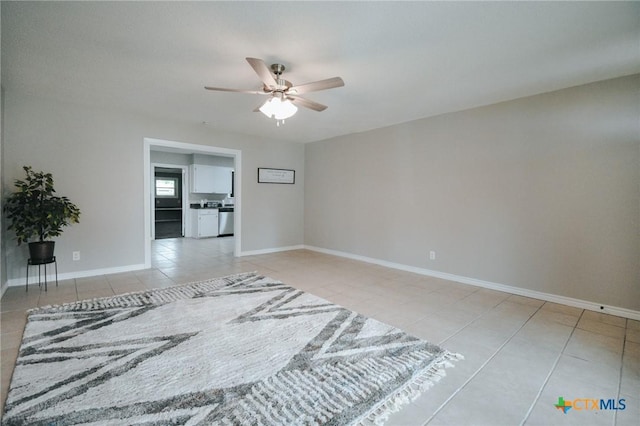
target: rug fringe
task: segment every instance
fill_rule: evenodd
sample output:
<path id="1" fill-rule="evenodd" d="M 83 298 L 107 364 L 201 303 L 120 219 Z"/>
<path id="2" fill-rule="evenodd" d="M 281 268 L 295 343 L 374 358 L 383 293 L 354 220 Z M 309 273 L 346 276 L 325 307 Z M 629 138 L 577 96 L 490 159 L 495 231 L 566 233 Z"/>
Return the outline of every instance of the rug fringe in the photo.
<path id="1" fill-rule="evenodd" d="M 254 276 L 259 276 L 256 270 L 251 272 L 245 272 L 206 280 L 196 281 L 160 288 L 151 289 L 125 293 L 112 296 L 108 296 L 58 304 L 47 305 L 30 309 L 26 311 L 27 314 L 38 313 L 44 313 L 68 311 L 80 308 L 84 310 L 91 309 L 98 309 L 139 306 L 161 303 L 168 303 L 180 299 L 187 299 L 199 292 L 212 289 L 211 284 L 214 288 L 225 283 L 225 280 L 236 279 L 240 278 L 244 279 Z"/>
<path id="2" fill-rule="evenodd" d="M 380 403 L 355 424 L 361 426 L 381 425 L 388 419 L 390 415 L 398 411 L 406 405 L 417 399 L 422 393 L 436 384 L 442 378 L 446 376 L 445 368 L 454 368 L 456 366 L 451 362 L 465 359 L 461 354 L 445 351 L 427 370 L 418 374 L 392 395 Z"/>

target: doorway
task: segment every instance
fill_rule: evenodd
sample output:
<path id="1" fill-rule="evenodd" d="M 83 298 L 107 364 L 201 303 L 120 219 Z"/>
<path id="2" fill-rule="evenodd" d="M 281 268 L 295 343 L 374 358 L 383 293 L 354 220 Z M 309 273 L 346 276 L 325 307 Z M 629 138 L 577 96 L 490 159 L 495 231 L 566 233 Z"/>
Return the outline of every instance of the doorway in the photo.
<path id="1" fill-rule="evenodd" d="M 239 257 L 242 252 L 242 158 L 241 150 L 202 145 L 148 138 L 144 138 L 143 164 L 144 176 L 144 212 L 145 268 L 151 268 L 151 245 L 154 234 L 155 223 L 152 219 L 154 210 L 155 198 L 154 190 L 155 186 L 155 172 L 154 167 L 151 163 L 151 151 L 161 151 L 188 154 L 198 154 L 229 157 L 233 159 L 235 172 L 233 179 L 234 209 L 234 256 Z M 183 172 L 183 188 L 188 188 L 189 175 Z M 183 213 L 188 206 L 183 200 Z M 186 214 L 182 215 L 187 226 Z M 187 190 L 183 190 L 183 198 Z"/>
<path id="2" fill-rule="evenodd" d="M 175 238 L 179 238 L 184 237 L 185 233 L 186 193 L 184 189 L 184 181 L 183 177 L 186 169 L 165 167 L 154 165 L 154 184 L 153 235 L 154 239 Z"/>

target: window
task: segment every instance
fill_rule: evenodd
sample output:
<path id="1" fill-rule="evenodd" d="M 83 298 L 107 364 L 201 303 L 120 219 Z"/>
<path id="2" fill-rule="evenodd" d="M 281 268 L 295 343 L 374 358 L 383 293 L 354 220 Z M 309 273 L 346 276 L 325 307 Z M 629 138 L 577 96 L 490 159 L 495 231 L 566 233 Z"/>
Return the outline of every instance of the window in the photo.
<path id="1" fill-rule="evenodd" d="M 177 185 L 177 179 L 175 178 L 160 177 L 155 179 L 155 196 L 159 198 L 178 198 Z"/>

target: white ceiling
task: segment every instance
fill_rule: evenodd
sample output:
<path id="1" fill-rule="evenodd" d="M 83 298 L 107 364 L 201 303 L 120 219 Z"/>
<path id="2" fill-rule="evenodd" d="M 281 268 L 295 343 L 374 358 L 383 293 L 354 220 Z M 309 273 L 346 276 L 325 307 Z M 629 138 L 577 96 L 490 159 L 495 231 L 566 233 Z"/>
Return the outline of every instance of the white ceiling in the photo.
<path id="1" fill-rule="evenodd" d="M 2 85 L 6 91 L 21 90 L 44 97 L 141 112 L 150 115 L 209 125 L 227 131 L 301 142 L 314 141 L 596 81 L 640 72 L 640 2 L 409 2 L 2 2 Z M 203 85 L 258 90 L 262 85 L 244 57 L 263 58 L 267 64 L 278 62 L 286 65 L 285 78 L 295 85 L 341 75 L 346 87 L 304 95 L 329 106 L 323 113 L 302 109 L 282 127 L 253 110 L 264 98 L 256 95 L 204 91 Z"/>

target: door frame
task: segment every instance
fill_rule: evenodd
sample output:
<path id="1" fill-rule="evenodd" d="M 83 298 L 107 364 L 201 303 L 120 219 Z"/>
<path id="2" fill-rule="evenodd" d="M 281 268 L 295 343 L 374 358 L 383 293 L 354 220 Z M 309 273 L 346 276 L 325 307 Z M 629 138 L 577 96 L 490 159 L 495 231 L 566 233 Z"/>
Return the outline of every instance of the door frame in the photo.
<path id="1" fill-rule="evenodd" d="M 234 238 L 235 242 L 234 253 L 234 257 L 239 257 L 242 252 L 242 189 L 242 154 L 241 150 L 180 142 L 151 138 L 144 138 L 143 151 L 144 225 L 145 268 L 151 268 L 151 245 L 152 239 L 151 210 L 153 191 L 151 187 L 151 178 L 153 171 L 150 159 L 152 148 L 159 148 L 166 151 L 187 154 L 199 154 L 225 156 L 234 158 L 235 181 L 234 185 Z"/>
<path id="2" fill-rule="evenodd" d="M 155 175 L 155 167 L 177 169 L 182 170 L 181 189 L 182 224 L 181 222 L 182 230 L 182 236 L 186 238 L 186 218 L 188 211 L 188 196 L 187 191 L 189 187 L 187 186 L 188 172 L 188 166 L 164 163 L 151 163 L 150 171 L 151 187 L 150 189 L 151 193 L 151 204 L 153 207 L 154 197 Z M 151 231 L 150 238 L 155 241 L 155 208 L 150 208 L 151 212 Z"/>

